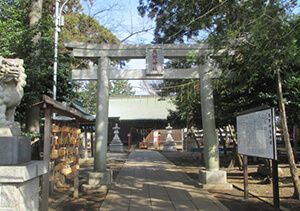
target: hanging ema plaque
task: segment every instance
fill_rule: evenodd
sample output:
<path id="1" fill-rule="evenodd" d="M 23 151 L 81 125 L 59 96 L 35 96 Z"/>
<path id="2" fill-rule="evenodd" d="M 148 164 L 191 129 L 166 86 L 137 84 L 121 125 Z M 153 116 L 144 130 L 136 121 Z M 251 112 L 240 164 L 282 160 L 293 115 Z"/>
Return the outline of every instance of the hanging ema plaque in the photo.
<path id="1" fill-rule="evenodd" d="M 164 59 L 163 52 L 161 48 L 148 48 L 146 51 L 146 74 L 149 75 L 162 75 L 163 73 L 163 65 Z"/>
<path id="2" fill-rule="evenodd" d="M 256 111 L 249 113 L 249 112 L 241 114 L 237 116 L 237 125 L 238 147 L 238 153 L 246 155 L 265 158 L 272 159 L 277 159 L 276 147 L 275 124 L 275 119 L 274 108 L 267 109 Z"/>

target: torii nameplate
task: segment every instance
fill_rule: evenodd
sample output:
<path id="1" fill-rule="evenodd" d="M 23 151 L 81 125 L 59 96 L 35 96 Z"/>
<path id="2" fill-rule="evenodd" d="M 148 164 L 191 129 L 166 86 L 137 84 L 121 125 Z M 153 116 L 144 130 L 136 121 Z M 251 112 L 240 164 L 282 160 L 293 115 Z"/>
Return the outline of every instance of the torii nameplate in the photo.
<path id="1" fill-rule="evenodd" d="M 147 48 L 146 51 L 146 75 L 150 75 L 148 76 L 155 75 L 163 75 L 163 69 L 164 57 L 163 52 L 161 48 Z"/>

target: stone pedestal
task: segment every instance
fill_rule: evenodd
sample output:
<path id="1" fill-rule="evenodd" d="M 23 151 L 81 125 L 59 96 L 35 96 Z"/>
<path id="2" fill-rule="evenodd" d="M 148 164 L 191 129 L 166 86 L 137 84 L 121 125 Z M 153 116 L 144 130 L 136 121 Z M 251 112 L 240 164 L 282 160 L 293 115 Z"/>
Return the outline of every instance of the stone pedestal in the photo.
<path id="1" fill-rule="evenodd" d="M 186 137 L 183 141 L 183 150 L 187 152 L 192 152 L 194 148 L 195 149 L 198 149 L 198 147 L 196 143 L 196 140 L 192 137 L 188 137 L 190 136 Z"/>
<path id="2" fill-rule="evenodd" d="M 124 149 L 123 144 L 118 135 L 119 133 L 120 126 L 119 128 L 117 123 L 116 122 L 114 129 L 113 127 L 114 132 L 114 136 L 113 139 L 109 145 L 109 148 L 110 152 L 124 152 Z"/>
<path id="3" fill-rule="evenodd" d="M 122 142 L 121 144 L 119 143 L 111 143 L 109 146 L 110 152 L 124 152 L 124 148 Z"/>
<path id="4" fill-rule="evenodd" d="M 111 185 L 113 176 L 111 170 L 107 170 L 106 172 L 89 172 L 88 183 L 88 184 L 92 186 L 107 185 Z"/>
<path id="5" fill-rule="evenodd" d="M 165 142 L 163 146 L 163 150 L 164 152 L 169 151 L 177 151 L 176 145 L 174 141 L 172 142 Z"/>
<path id="6" fill-rule="evenodd" d="M 218 170 L 212 171 L 200 170 L 199 173 L 199 184 L 201 188 L 208 190 L 228 190 L 232 189 L 232 185 L 228 183 L 227 182 L 227 178 L 226 171 Z"/>
<path id="7" fill-rule="evenodd" d="M 108 170 L 104 172 L 89 172 L 88 175 L 88 184 L 83 184 L 82 186 L 84 190 L 97 189 L 98 189 L 103 186 L 107 186 L 106 187 L 111 185 L 113 181 L 113 174 L 112 170 Z"/>
<path id="8" fill-rule="evenodd" d="M 0 210 L 4 210 L 25 211 L 29 210 L 32 211 L 39 211 L 39 176 L 47 173 L 46 163 L 43 161 L 32 161 L 27 163 L 17 165 L 7 166 L 0 166 Z"/>
<path id="9" fill-rule="evenodd" d="M 30 139 L 26 137 L 22 136 L 13 136 L 11 137 L 0 137 L 0 165 L 15 165 L 17 164 L 29 162 L 31 159 L 31 148 Z"/>

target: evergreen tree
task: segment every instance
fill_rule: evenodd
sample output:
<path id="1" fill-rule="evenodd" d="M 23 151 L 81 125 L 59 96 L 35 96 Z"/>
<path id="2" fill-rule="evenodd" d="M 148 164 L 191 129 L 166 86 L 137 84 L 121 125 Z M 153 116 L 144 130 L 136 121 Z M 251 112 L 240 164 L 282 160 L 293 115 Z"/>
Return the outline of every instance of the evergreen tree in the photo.
<path id="1" fill-rule="evenodd" d="M 223 71 L 223 76 L 215 82 L 215 95 L 218 118 L 233 120 L 234 112 L 266 104 L 279 108 L 281 117 L 285 143 L 288 154 L 289 162 L 294 184 L 296 197 L 300 199 L 300 184 L 291 150 L 285 112 L 285 105 L 290 123 L 299 122 L 300 105 L 299 98 L 295 97 L 295 93 L 299 94 L 299 57 L 300 53 L 299 22 L 299 16 L 293 15 L 292 9 L 297 5 L 296 1 L 282 1 L 278 0 L 262 1 L 258 0 L 248 1 L 213 1 L 209 3 L 205 0 L 190 1 L 182 0 L 161 1 L 149 0 L 140 0 L 139 11 L 141 15 L 147 15 L 156 21 L 155 38 L 155 43 L 177 43 L 192 39 L 198 39 L 203 34 L 207 35 L 206 41 L 216 52 L 215 59 Z M 280 87 L 283 81 L 283 89 Z"/>

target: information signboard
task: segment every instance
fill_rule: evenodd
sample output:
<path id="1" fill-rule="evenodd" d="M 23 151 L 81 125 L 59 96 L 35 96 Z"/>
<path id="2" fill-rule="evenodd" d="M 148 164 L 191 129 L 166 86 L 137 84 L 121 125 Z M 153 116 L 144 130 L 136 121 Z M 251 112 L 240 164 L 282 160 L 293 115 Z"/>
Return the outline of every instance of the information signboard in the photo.
<path id="1" fill-rule="evenodd" d="M 272 159 L 277 159 L 276 147 L 275 124 L 275 117 L 273 108 L 268 108 L 270 109 L 266 109 L 244 114 L 237 116 L 237 125 L 238 147 L 238 153 L 245 155 L 265 158 Z"/>

